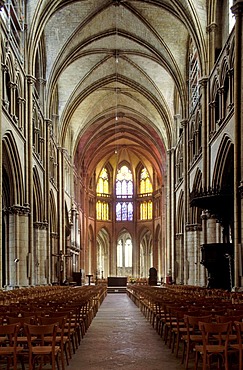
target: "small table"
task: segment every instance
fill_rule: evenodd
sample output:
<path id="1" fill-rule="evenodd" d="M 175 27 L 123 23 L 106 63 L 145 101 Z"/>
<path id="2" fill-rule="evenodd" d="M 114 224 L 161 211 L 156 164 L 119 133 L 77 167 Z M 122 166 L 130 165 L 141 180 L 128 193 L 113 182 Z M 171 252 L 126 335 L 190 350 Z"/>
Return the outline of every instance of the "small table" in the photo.
<path id="1" fill-rule="evenodd" d="M 93 274 L 87 274 L 86 277 L 88 277 L 88 285 L 91 285 L 91 277 L 93 277 Z"/>

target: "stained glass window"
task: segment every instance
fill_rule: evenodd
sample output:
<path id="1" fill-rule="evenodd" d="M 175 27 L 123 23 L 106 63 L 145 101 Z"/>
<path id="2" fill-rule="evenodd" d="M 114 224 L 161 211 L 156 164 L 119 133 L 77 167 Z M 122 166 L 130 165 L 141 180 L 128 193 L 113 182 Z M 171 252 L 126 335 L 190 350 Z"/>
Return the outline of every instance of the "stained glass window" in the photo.
<path id="1" fill-rule="evenodd" d="M 147 201 L 143 201 L 140 205 L 140 218 L 141 220 L 145 220 L 152 219 L 153 215 L 153 205 L 151 200 Z"/>
<path id="2" fill-rule="evenodd" d="M 116 207 L 116 220 L 119 221 L 132 221 L 133 219 L 133 203 L 131 202 L 117 202 Z"/>
<path id="3" fill-rule="evenodd" d="M 121 166 L 117 173 L 116 180 L 116 198 L 121 199 L 123 200 L 117 201 L 116 208 L 116 220 L 119 221 L 132 221 L 133 219 L 133 204 L 131 201 L 127 201 L 124 199 L 128 199 L 132 198 L 133 194 L 133 179 L 131 170 L 126 166 L 124 165 L 122 166 Z"/>
<path id="4" fill-rule="evenodd" d="M 152 194 L 153 189 L 152 184 L 150 180 L 149 174 L 146 168 L 143 168 L 140 173 L 140 194 L 147 197 L 151 196 Z M 152 219 L 153 215 L 153 205 L 151 200 L 145 200 L 145 198 L 141 204 L 140 202 L 140 219 L 143 220 L 147 220 Z"/>
<path id="5" fill-rule="evenodd" d="M 96 194 L 97 192 L 97 197 L 108 197 L 109 193 L 109 177 L 107 169 L 104 167 L 101 172 L 97 183 Z M 96 204 L 96 214 L 97 220 L 103 220 L 105 221 L 110 219 L 110 209 L 109 204 L 107 201 L 99 199 Z"/>
<path id="6" fill-rule="evenodd" d="M 96 216 L 98 220 L 109 220 L 109 206 L 108 202 L 98 200 L 96 204 Z"/>
<path id="7" fill-rule="evenodd" d="M 127 166 L 124 165 L 118 170 L 116 178 L 116 196 L 118 197 L 127 198 L 131 198 L 133 194 L 133 181 L 132 174 L 130 170 Z"/>
<path id="8" fill-rule="evenodd" d="M 106 168 L 103 168 L 100 174 L 97 185 L 97 195 L 105 194 L 109 194 L 109 183 L 108 172 Z"/>
<path id="9" fill-rule="evenodd" d="M 200 69 L 199 58 L 197 49 L 192 40 L 191 40 L 190 44 L 189 63 L 189 85 L 188 83 L 189 89 L 189 94 L 191 110 L 193 109 L 198 101 L 199 97 L 199 80 L 201 76 Z"/>
<path id="10" fill-rule="evenodd" d="M 143 168 L 140 174 L 140 192 L 141 194 L 145 194 L 152 193 L 152 184 L 150 180 L 150 178 L 148 172 L 146 168 Z"/>

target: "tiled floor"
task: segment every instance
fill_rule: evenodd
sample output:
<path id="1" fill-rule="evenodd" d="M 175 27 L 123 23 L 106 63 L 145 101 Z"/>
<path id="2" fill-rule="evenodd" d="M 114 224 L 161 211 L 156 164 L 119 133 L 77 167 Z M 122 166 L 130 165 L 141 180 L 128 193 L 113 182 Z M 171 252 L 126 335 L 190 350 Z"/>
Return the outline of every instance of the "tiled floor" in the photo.
<path id="1" fill-rule="evenodd" d="M 138 308 L 129 298 L 126 294 L 115 293 L 107 295 L 91 325 L 81 343 L 77 351 L 74 355 L 67 370 L 113 370 L 121 368 L 125 370 L 181 370 L 185 368 L 181 363 L 181 357 L 177 359 L 145 318 Z"/>

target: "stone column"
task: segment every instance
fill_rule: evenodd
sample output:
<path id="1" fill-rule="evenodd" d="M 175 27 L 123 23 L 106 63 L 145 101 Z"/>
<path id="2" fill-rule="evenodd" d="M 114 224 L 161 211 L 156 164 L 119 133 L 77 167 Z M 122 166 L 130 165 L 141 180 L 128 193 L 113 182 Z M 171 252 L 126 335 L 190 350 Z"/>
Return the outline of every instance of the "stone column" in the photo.
<path id="1" fill-rule="evenodd" d="M 203 191 L 207 191 L 209 182 L 208 175 L 209 177 L 208 158 L 209 158 L 208 153 L 208 125 L 209 119 L 208 114 L 210 113 L 206 113 L 209 111 L 207 105 L 207 83 L 208 79 L 206 78 L 202 78 L 199 82 L 201 86 L 202 97 L 201 102 L 202 124 L 202 185 Z"/>
<path id="2" fill-rule="evenodd" d="M 25 118 L 25 103 L 26 103 L 25 99 L 19 97 L 18 99 L 19 111 L 19 119 L 18 126 L 21 131 L 23 130 L 23 126 Z M 25 135 L 25 132 L 22 134 Z"/>
<path id="3" fill-rule="evenodd" d="M 239 260 L 241 254 L 239 250 L 242 246 L 243 224 L 243 219 L 242 215 L 243 211 L 243 199 L 242 195 L 243 183 L 243 138 L 242 140 L 243 132 L 243 113 L 242 106 L 243 94 L 242 90 L 243 86 L 243 60 L 242 56 L 243 52 L 243 0 L 235 0 L 232 9 L 231 7 L 232 12 L 235 16 L 235 44 L 234 75 L 234 110 L 235 132 L 234 157 L 234 285 L 237 286 L 242 285 L 242 280 L 240 283 L 240 273 L 239 264 L 243 264 L 241 260 Z"/>
<path id="4" fill-rule="evenodd" d="M 208 243 L 207 224 L 207 215 L 206 211 L 202 211 L 201 220 L 202 218 L 202 238 L 201 242 L 202 244 L 206 244 Z M 206 286 L 206 271 L 205 267 L 201 264 L 200 265 L 200 270 L 199 275 L 200 273 L 200 278 L 199 278 L 201 286 Z M 200 252 L 200 262 L 202 257 L 201 256 L 201 249 Z"/>
<path id="5" fill-rule="evenodd" d="M 165 246 L 165 277 L 168 273 L 168 271 L 172 271 L 172 247 L 173 243 L 174 231 L 172 228 L 172 217 L 173 215 L 172 204 L 171 204 L 173 196 L 171 175 L 172 167 L 171 160 L 172 162 L 172 155 L 171 150 L 167 150 L 167 161 L 168 165 L 167 170 L 167 197 L 166 202 L 167 206 L 166 213 L 167 224 L 166 233 L 166 238 L 167 242 Z"/>
<path id="6" fill-rule="evenodd" d="M 185 267 L 184 254 L 184 242 L 183 244 L 184 239 L 184 235 L 180 233 L 177 233 L 175 237 L 176 241 L 176 261 L 177 271 L 176 276 L 177 278 L 176 283 L 179 284 L 184 284 L 184 271 Z M 167 274 L 169 271 L 168 269 Z"/>
<path id="7" fill-rule="evenodd" d="M 208 38 L 208 47 L 209 45 L 208 52 L 208 67 L 209 71 L 212 70 L 213 67 L 215 63 L 215 50 L 216 46 L 215 37 L 218 25 L 214 22 L 210 23 L 207 28 Z"/>
<path id="8" fill-rule="evenodd" d="M 29 239 L 28 234 L 28 221 L 30 210 L 28 206 L 24 206 L 14 205 L 9 210 L 9 231 L 8 250 L 9 282 L 8 282 L 10 286 L 28 286 L 28 266 L 27 262 L 28 254 L 28 243 Z"/>
<path id="9" fill-rule="evenodd" d="M 58 255 L 59 251 L 58 252 L 59 236 L 57 233 L 53 232 L 52 232 L 50 236 L 50 278 L 49 278 L 51 283 L 53 282 L 57 282 L 57 265 L 58 259 L 56 255 Z"/>
<path id="10" fill-rule="evenodd" d="M 34 227 L 34 239 L 35 243 L 34 258 L 34 283 L 36 284 L 40 284 L 42 285 L 47 283 L 46 276 L 47 249 L 46 245 L 48 224 L 44 222 L 35 222 Z"/>
<path id="11" fill-rule="evenodd" d="M 10 100 L 11 104 L 10 102 L 10 107 L 9 111 L 10 115 L 14 118 L 15 117 L 16 101 L 16 89 L 17 87 L 15 83 L 11 82 L 10 83 Z"/>
<path id="12" fill-rule="evenodd" d="M 217 220 L 215 215 L 208 212 L 207 213 L 207 244 L 214 243 L 216 243 L 217 242 L 216 237 L 216 231 L 217 227 L 216 224 Z"/>
<path id="13" fill-rule="evenodd" d="M 208 78 L 204 77 L 199 82 L 201 86 L 201 91 L 202 95 L 201 102 L 202 124 L 202 189 L 205 193 L 208 189 L 210 181 L 209 176 L 210 172 L 209 170 L 210 164 L 208 163 L 209 153 L 208 143 L 209 139 L 209 126 L 210 118 L 212 121 L 211 112 L 211 107 L 209 110 L 208 107 L 207 88 Z M 207 212 L 208 211 L 204 210 L 201 217 L 202 219 L 202 230 L 201 241 L 203 245 L 208 243 L 207 216 Z M 199 269 L 199 284 L 205 287 L 206 283 L 206 270 L 204 266 L 200 264 Z M 201 256 L 201 249 L 200 254 Z"/>
<path id="14" fill-rule="evenodd" d="M 3 85 L 2 76 L 2 72 L 1 70 L 0 77 L 0 110 L 1 114 L 0 115 L 0 136 L 1 140 L 0 151 L 0 193 L 2 199 L 2 101 L 4 96 L 3 93 Z M 0 231 L 1 229 L 0 236 L 0 245 L 2 246 L 3 241 L 2 240 L 2 216 L 0 218 Z M 2 249 L 1 247 L 0 254 L 0 266 L 2 266 Z M 2 215 L 2 201 L 1 199 L 0 206 L 0 214 Z M 0 0 L 0 10 L 4 4 L 4 3 L 5 2 Z M 0 285 L 2 288 L 2 274 L 0 274 Z M 2 50 L 0 47 L 0 60 L 2 60 Z M 0 33 L 0 44 L 2 36 Z"/>
<path id="15" fill-rule="evenodd" d="M 25 186 L 26 192 L 26 203 L 30 206 L 29 223 L 28 233 L 29 235 L 29 245 L 28 247 L 30 255 L 30 260 L 29 264 L 33 273 L 34 262 L 33 257 L 33 247 L 34 249 L 33 240 L 33 181 L 33 158 L 32 160 L 33 152 L 33 127 L 32 123 L 33 117 L 33 94 L 35 79 L 33 76 L 27 75 L 27 100 L 28 104 L 27 108 L 26 131 L 27 135 L 26 166 L 26 188 Z M 30 284 L 32 284 L 34 278 L 32 273 L 30 276 Z"/>
<path id="16" fill-rule="evenodd" d="M 202 228 L 201 225 L 197 224 L 188 224 L 186 227 L 187 235 L 188 255 L 189 273 L 189 277 L 188 284 L 193 285 L 198 285 L 200 282 L 200 272 L 199 274 L 200 268 L 199 269 L 200 264 L 200 253 L 199 255 L 200 247 L 200 236 Z"/>
<path id="17" fill-rule="evenodd" d="M 7 79 L 6 77 L 8 70 L 6 65 L 4 65 L 2 66 L 3 74 L 1 74 L 1 79 L 3 79 L 1 86 L 2 96 L 2 101 L 1 106 L 3 102 L 4 109 L 5 108 L 8 112 L 9 110 L 9 105 L 10 103 L 8 98 L 7 89 Z"/>
<path id="18" fill-rule="evenodd" d="M 44 206 L 45 204 L 44 213 L 44 224 L 48 223 L 47 227 L 46 244 L 46 265 L 45 276 L 47 280 L 47 283 L 51 283 L 51 259 L 52 261 L 51 254 L 52 254 L 51 247 L 51 240 L 50 217 L 50 175 L 49 177 L 50 171 L 50 155 L 49 146 L 52 129 L 52 120 L 45 118 L 45 131 L 44 136 L 45 134 L 44 143 L 44 156 L 43 160 L 45 169 L 45 173 L 44 194 Z"/>
<path id="19" fill-rule="evenodd" d="M 183 128 L 183 173 L 184 195 L 184 228 L 183 233 L 184 243 L 184 284 L 187 284 L 188 276 L 188 246 L 186 241 L 187 237 L 186 226 L 188 224 L 189 220 L 189 195 L 188 174 L 188 121 L 184 119 L 181 123 Z"/>
<path id="20" fill-rule="evenodd" d="M 58 242 L 59 242 L 58 249 L 58 253 L 60 253 L 60 251 L 65 251 L 65 222 L 66 224 L 65 217 L 65 210 L 64 189 L 64 152 L 63 150 L 60 146 L 58 149 L 58 184 L 59 193 L 58 191 L 58 202 L 57 206 L 59 214 L 58 217 L 58 223 L 59 221 L 58 228 L 59 239 Z"/>

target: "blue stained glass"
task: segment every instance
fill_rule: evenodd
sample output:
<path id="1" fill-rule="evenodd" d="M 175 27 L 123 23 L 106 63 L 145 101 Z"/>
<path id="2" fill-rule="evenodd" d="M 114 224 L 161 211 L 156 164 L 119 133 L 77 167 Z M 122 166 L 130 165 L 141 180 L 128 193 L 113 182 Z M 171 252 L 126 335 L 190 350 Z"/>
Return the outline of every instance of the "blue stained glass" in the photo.
<path id="1" fill-rule="evenodd" d="M 124 203 L 122 205 L 122 220 L 125 221 L 127 220 L 127 205 L 128 204 Z"/>
<path id="2" fill-rule="evenodd" d="M 128 221 L 132 221 L 133 219 L 133 205 L 134 204 L 130 203 L 128 205 Z"/>
<path id="3" fill-rule="evenodd" d="M 121 203 L 117 203 L 116 206 L 116 219 L 117 221 L 121 221 Z"/>

